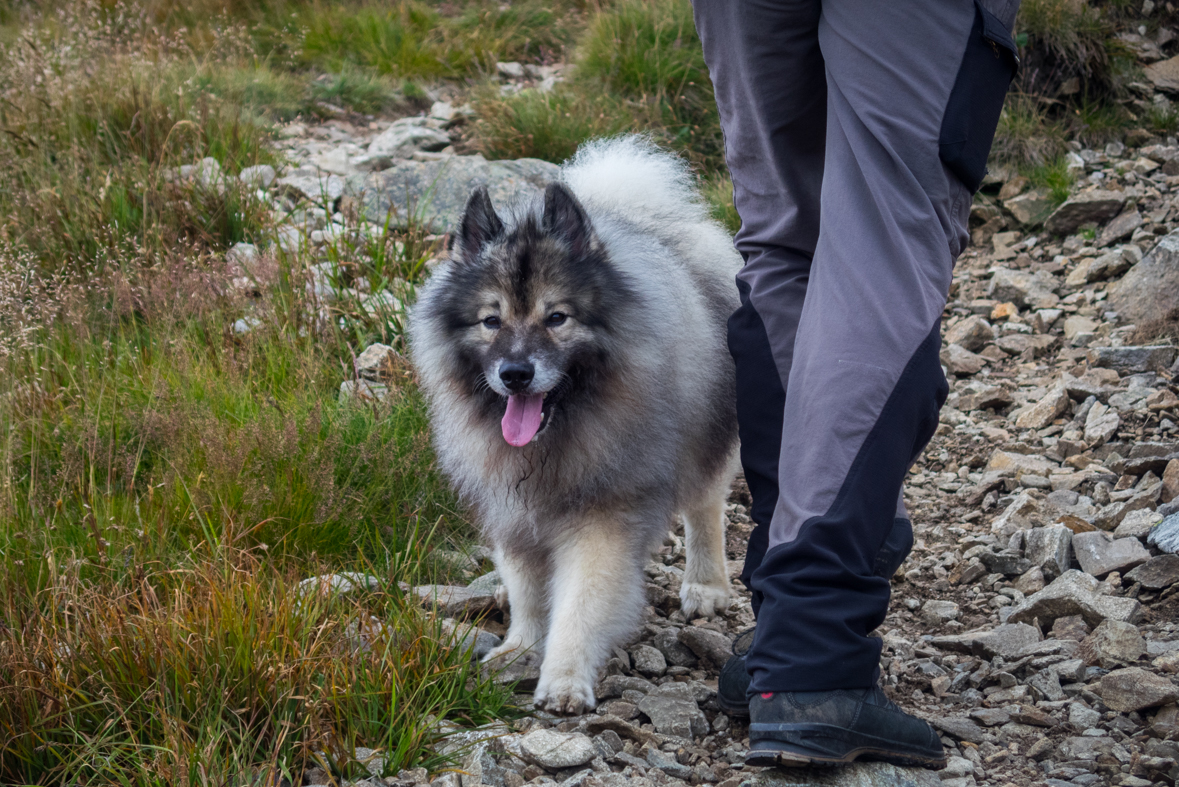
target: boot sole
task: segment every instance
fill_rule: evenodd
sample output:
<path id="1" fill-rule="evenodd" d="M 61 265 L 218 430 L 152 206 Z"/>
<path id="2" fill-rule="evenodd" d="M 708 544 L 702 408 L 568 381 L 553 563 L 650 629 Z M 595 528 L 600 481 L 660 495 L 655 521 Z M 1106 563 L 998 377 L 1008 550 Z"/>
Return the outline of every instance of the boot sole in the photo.
<path id="1" fill-rule="evenodd" d="M 761 736 L 756 728 L 764 726 L 755 723 L 751 728 L 751 737 L 760 738 L 751 742 L 751 746 L 761 745 L 767 748 L 751 748 L 746 755 L 745 762 L 750 765 L 797 767 L 810 765 L 833 766 L 850 764 L 862 758 L 888 762 L 892 764 L 940 769 L 948 763 L 943 750 L 933 755 L 898 748 L 889 741 L 868 735 L 853 733 L 849 730 L 824 724 L 780 725 L 803 739 L 790 741 Z M 808 736 L 831 742 L 820 749 L 810 748 L 804 743 Z M 839 750 L 844 746 L 848 747 L 844 754 L 834 754 L 831 749 Z"/>
<path id="2" fill-rule="evenodd" d="M 716 700 L 718 706 L 727 716 L 746 719 L 750 717 L 749 704 L 739 705 L 733 705 L 727 702 L 718 693 Z"/>
<path id="3" fill-rule="evenodd" d="M 922 767 L 939 770 L 946 766 L 947 760 L 944 756 L 940 758 L 931 758 L 872 748 L 860 748 L 851 751 L 842 757 L 837 758 L 794 750 L 750 750 L 745 756 L 745 765 L 764 767 L 835 767 L 849 765 L 861 759 L 886 762 L 897 765 Z"/>

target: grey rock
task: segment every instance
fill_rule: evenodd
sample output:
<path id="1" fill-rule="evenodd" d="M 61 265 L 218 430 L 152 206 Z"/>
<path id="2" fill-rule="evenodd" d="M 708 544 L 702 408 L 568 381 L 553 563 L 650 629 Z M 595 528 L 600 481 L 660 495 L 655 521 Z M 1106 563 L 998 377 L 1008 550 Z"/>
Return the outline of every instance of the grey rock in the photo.
<path id="1" fill-rule="evenodd" d="M 1099 724 L 1102 719 L 1101 713 L 1078 702 L 1074 702 L 1069 705 L 1068 719 L 1071 724 L 1082 730 L 1092 728 Z"/>
<path id="2" fill-rule="evenodd" d="M 1017 532 L 1033 527 L 1041 523 L 1042 514 L 1039 502 L 1027 492 L 1021 492 L 1007 507 L 1002 514 L 994 519 L 991 524 L 991 532 L 1003 538 L 1009 538 Z M 1025 475 L 1041 475 L 1030 472 Z"/>
<path id="3" fill-rule="evenodd" d="M 959 410 L 968 411 L 992 408 L 998 410 L 1003 408 L 1013 403 L 1013 398 L 1010 392 L 1001 386 L 975 383 L 970 383 L 965 388 L 965 392 L 959 397 L 955 406 Z"/>
<path id="4" fill-rule="evenodd" d="M 1068 235 L 1073 233 L 1084 224 L 1091 223 L 1102 224 L 1118 215 L 1125 203 L 1126 197 L 1123 193 L 1103 190 L 1094 190 L 1073 195 L 1051 214 L 1045 222 L 1045 230 L 1058 235 Z"/>
<path id="5" fill-rule="evenodd" d="M 297 199 L 306 199 L 317 204 L 330 205 L 344 193 L 345 180 L 335 174 L 325 175 L 315 168 L 303 167 L 292 171 L 275 181 L 277 188 Z"/>
<path id="6" fill-rule="evenodd" d="M 1060 524 L 1054 524 L 1044 527 L 1031 529 L 1025 532 L 1025 555 L 1032 565 L 1040 567 L 1047 579 L 1051 579 L 1061 575 L 1071 567 L 1071 545 L 1073 534 L 1068 528 Z"/>
<path id="7" fill-rule="evenodd" d="M 662 630 L 655 637 L 654 644 L 663 654 L 668 664 L 675 666 L 694 667 L 699 663 L 696 656 L 689 648 L 679 641 L 677 629 L 669 627 Z"/>
<path id="8" fill-rule="evenodd" d="M 1058 747 L 1058 756 L 1060 760 L 1069 761 L 1094 761 L 1100 756 L 1107 756 L 1111 753 L 1114 743 L 1113 739 L 1107 736 L 1075 736 L 1064 739 Z"/>
<path id="9" fill-rule="evenodd" d="M 1162 705 L 1179 700 L 1179 689 L 1168 679 L 1137 667 L 1129 667 L 1111 672 L 1102 677 L 1099 692 L 1103 702 L 1111 709 L 1120 712 L 1128 713 Z"/>
<path id="10" fill-rule="evenodd" d="M 1148 544 L 1152 545 L 1164 552 L 1173 554 L 1179 552 L 1179 513 L 1169 515 L 1159 524 L 1153 528 L 1148 537 Z"/>
<path id="11" fill-rule="evenodd" d="M 1152 558 L 1147 562 L 1128 572 L 1124 577 L 1125 581 L 1132 583 L 1139 583 L 1144 588 L 1151 590 L 1159 590 L 1167 588 L 1179 581 L 1179 556 L 1171 554 L 1164 554 Z"/>
<path id="12" fill-rule="evenodd" d="M 246 185 L 263 189 L 268 188 L 273 183 L 277 176 L 275 169 L 271 165 L 263 164 L 243 168 L 239 174 L 239 180 Z"/>
<path id="13" fill-rule="evenodd" d="M 1028 352 L 1034 357 L 1038 358 L 1046 355 L 1058 345 L 1060 339 L 1056 336 L 1039 334 L 1035 335 L 1020 333 L 1012 333 L 1003 336 L 996 340 L 994 345 L 1009 355 L 1015 356 Z"/>
<path id="14" fill-rule="evenodd" d="M 1155 511 L 1141 509 L 1127 514 L 1113 532 L 1114 538 L 1130 538 L 1145 539 L 1153 528 L 1163 520 L 1163 516 Z"/>
<path id="15" fill-rule="evenodd" d="M 741 781 L 738 787 L 940 787 L 943 783 L 936 772 L 919 768 L 910 768 L 884 763 L 857 763 L 836 769 L 768 769 Z"/>
<path id="16" fill-rule="evenodd" d="M 921 609 L 921 618 L 927 625 L 934 626 L 942 625 L 959 617 L 961 611 L 956 603 L 942 600 L 930 599 L 925 602 Z"/>
<path id="17" fill-rule="evenodd" d="M 364 214 L 371 220 L 382 220 L 391 211 L 390 228 L 403 229 L 415 223 L 442 231 L 456 226 L 471 191 L 479 185 L 487 186 L 494 206 L 501 210 L 524 198 L 539 194 L 548 183 L 558 178 L 559 169 L 556 165 L 535 159 L 489 162 L 477 155 L 449 157 L 443 160 L 427 162 L 403 161 L 384 171 L 348 179 L 348 192 L 361 196 Z"/>
<path id="18" fill-rule="evenodd" d="M 1111 289 L 1108 301 L 1110 308 L 1118 312 L 1121 319 L 1137 324 L 1164 319 L 1179 306 L 1179 232 L 1172 232 L 1160 240 L 1158 244 Z"/>
<path id="19" fill-rule="evenodd" d="M 342 405 L 371 403 L 384 401 L 388 395 L 388 385 L 361 379 L 359 380 L 346 380 L 341 382 L 338 400 Z"/>
<path id="20" fill-rule="evenodd" d="M 675 778 L 687 780 L 691 777 L 692 769 L 688 765 L 679 763 L 673 753 L 667 753 L 655 748 L 649 748 L 647 752 L 647 763 L 652 766 Z"/>
<path id="21" fill-rule="evenodd" d="M 973 315 L 964 319 L 946 331 L 945 344 L 956 344 L 971 352 L 978 352 L 988 343 L 994 340 L 995 335 L 992 326 L 982 317 L 978 315 Z"/>
<path id="22" fill-rule="evenodd" d="M 551 729 L 538 729 L 524 735 L 520 740 L 520 749 L 524 760 L 547 769 L 555 770 L 580 766 L 590 762 L 596 755 L 592 740 L 585 734 L 573 732 L 561 732 Z"/>
<path id="23" fill-rule="evenodd" d="M 667 669 L 667 662 L 661 651 L 649 645 L 641 644 L 633 647 L 630 652 L 635 670 L 647 677 L 655 677 L 663 675 Z"/>
<path id="24" fill-rule="evenodd" d="M 1009 712 L 1001 708 L 977 708 L 969 712 L 970 717 L 982 725 L 990 727 L 1003 725 L 1010 721 L 1011 717 Z"/>
<path id="25" fill-rule="evenodd" d="M 399 354 L 390 346 L 384 344 L 376 343 L 367 347 L 354 361 L 354 369 L 359 378 L 376 382 L 386 382 L 392 378 L 398 368 L 404 368 L 405 363 Z"/>
<path id="26" fill-rule="evenodd" d="M 1096 447 L 1102 445 L 1114 436 L 1121 423 L 1120 416 L 1116 410 L 1096 400 L 1090 409 L 1085 420 L 1084 433 L 1084 441 L 1092 447 Z"/>
<path id="27" fill-rule="evenodd" d="M 1135 230 L 1142 226 L 1144 221 L 1136 207 L 1125 211 L 1117 216 L 1103 228 L 1097 240 L 1097 246 L 1107 246 L 1131 236 Z M 1114 273 L 1109 275 L 1118 275 Z"/>
<path id="28" fill-rule="evenodd" d="M 1066 696 L 1061 686 L 1057 673 L 1052 670 L 1042 670 L 1028 679 L 1027 684 L 1037 699 L 1053 702 L 1063 700 Z"/>
<path id="29" fill-rule="evenodd" d="M 414 593 L 425 606 L 435 606 L 447 616 L 468 615 L 491 611 L 496 607 L 494 595 L 474 592 L 463 586 L 437 585 L 425 585 L 412 588 Z"/>
<path id="30" fill-rule="evenodd" d="M 958 376 L 968 376 L 978 373 L 989 362 L 986 358 L 971 352 L 954 343 L 944 347 L 940 354 L 940 360 L 947 370 Z"/>
<path id="31" fill-rule="evenodd" d="M 732 655 L 732 642 L 730 638 L 719 632 L 704 628 L 693 626 L 688 626 L 680 630 L 678 637 L 680 642 L 685 645 L 700 659 L 716 667 L 721 667 Z"/>
<path id="32" fill-rule="evenodd" d="M 1142 564 L 1150 559 L 1150 555 L 1137 538 L 1114 539 L 1110 534 L 1100 531 L 1075 534 L 1072 543 L 1074 552 L 1082 570 L 1096 577 L 1101 578 L 1113 571 L 1123 572 Z"/>
<path id="33" fill-rule="evenodd" d="M 415 151 L 440 151 L 451 143 L 448 133 L 434 127 L 438 121 L 422 117 L 400 119 L 392 123 L 390 127 L 373 139 L 368 146 L 368 154 L 372 156 L 383 155 L 398 158 L 407 158 Z"/>
<path id="34" fill-rule="evenodd" d="M 1134 623 L 1141 614 L 1141 605 L 1134 599 L 1102 595 L 1098 594 L 1098 581 L 1092 576 L 1080 571 L 1070 569 L 1044 588 L 1013 608 L 1008 621 L 1029 623 L 1038 619 L 1040 626 L 1050 626 L 1057 618 L 1076 615 L 1080 615 L 1089 625 L 1095 626 L 1107 618 Z"/>
<path id="35" fill-rule="evenodd" d="M 468 590 L 478 595 L 490 595 L 494 596 L 498 588 L 503 584 L 499 573 L 496 569 L 475 579 L 468 584 Z"/>
<path id="36" fill-rule="evenodd" d="M 1048 308 L 1058 301 L 1055 291 L 1059 285 L 1056 277 L 1045 271 L 1029 272 L 998 267 L 994 272 L 987 291 L 988 297 L 1003 302 L 1012 302 L 1022 308 Z"/>
<path id="37" fill-rule="evenodd" d="M 936 715 L 928 720 L 935 728 L 955 738 L 977 744 L 984 740 L 986 734 L 978 724 L 968 718 L 960 716 L 948 716 Z"/>
<path id="38" fill-rule="evenodd" d="M 1003 201 L 1003 206 L 1022 224 L 1026 226 L 1032 226 L 1042 223 L 1050 213 L 1053 207 L 1053 202 L 1050 191 L 1044 189 L 1034 189 Z"/>
<path id="39" fill-rule="evenodd" d="M 1071 400 L 1063 385 L 1056 385 L 1048 393 L 1031 407 L 1020 414 L 1016 421 L 1017 428 L 1038 430 L 1046 427 L 1063 414 L 1069 407 Z"/>
<path id="40" fill-rule="evenodd" d="M 1092 633 L 1082 642 L 1082 653 L 1087 661 L 1107 669 L 1132 664 L 1147 653 L 1147 642 L 1141 635 L 1135 625 L 1118 621 L 1106 620 L 1096 627 Z"/>
<path id="41" fill-rule="evenodd" d="M 1042 640 L 1042 635 L 1036 627 L 1021 622 L 1003 624 L 991 631 L 978 637 L 975 652 L 988 657 L 1000 656 L 1005 659 L 1014 659 L 1027 648 Z"/>
<path id="42" fill-rule="evenodd" d="M 1175 360 L 1179 348 L 1165 345 L 1154 345 L 1152 346 L 1133 346 L 1094 348 L 1090 350 L 1090 363 L 1102 368 L 1114 369 L 1122 374 L 1127 374 L 1167 370 Z M 1179 258 L 1175 261 L 1179 268 Z"/>
<path id="43" fill-rule="evenodd" d="M 637 705 L 638 709 L 649 718 L 659 733 L 686 738 L 693 738 L 707 734 L 709 727 L 707 719 L 694 700 L 652 693 L 643 697 Z"/>
<path id="44" fill-rule="evenodd" d="M 654 684 L 644 679 L 630 676 L 618 675 L 608 675 L 595 686 L 595 697 L 599 700 L 622 696 L 624 691 L 637 691 L 644 694 L 651 692 L 656 688 Z"/>
<path id="45" fill-rule="evenodd" d="M 997 553 L 987 551 L 980 554 L 979 558 L 991 573 L 998 573 L 1007 576 L 1016 576 L 1025 573 L 1031 566 L 1030 561 L 1017 551 L 1011 550 L 1004 550 Z"/>
<path id="46" fill-rule="evenodd" d="M 487 655 L 490 651 L 502 644 L 502 638 L 493 633 L 469 624 L 461 624 L 449 619 L 444 619 L 441 623 L 441 627 L 444 634 L 452 638 L 456 648 L 463 650 L 471 649 L 472 657 L 476 659 L 480 659 Z"/>
<path id="47" fill-rule="evenodd" d="M 300 598 L 304 600 L 314 595 L 331 596 L 350 593 L 359 589 L 367 589 L 372 590 L 380 587 L 380 581 L 377 577 L 360 572 L 340 572 L 332 574 L 319 575 L 302 580 L 297 587 L 296 591 Z"/>

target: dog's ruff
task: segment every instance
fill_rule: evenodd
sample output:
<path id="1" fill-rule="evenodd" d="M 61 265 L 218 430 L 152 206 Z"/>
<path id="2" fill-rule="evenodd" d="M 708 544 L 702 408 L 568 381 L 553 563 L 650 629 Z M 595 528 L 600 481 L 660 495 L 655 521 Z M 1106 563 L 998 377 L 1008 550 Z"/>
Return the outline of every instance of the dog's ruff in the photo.
<path id="1" fill-rule="evenodd" d="M 683 614 L 712 616 L 729 604 L 729 581 L 725 565 L 723 508 L 735 467 L 736 429 L 733 364 L 726 347 L 726 320 L 738 305 L 733 279 L 741 263 L 726 232 L 710 219 L 684 163 L 639 136 L 586 143 L 541 198 L 498 215 L 482 188 L 468 202 L 450 260 L 436 267 L 410 316 L 411 350 L 430 408 L 433 437 L 441 466 L 472 510 L 493 550 L 512 611 L 506 641 L 487 658 L 543 658 L 535 703 L 556 712 L 575 713 L 594 706 L 593 684 L 612 650 L 635 632 L 646 604 L 642 568 L 679 513 L 685 520 L 687 559 L 680 595 Z"/>

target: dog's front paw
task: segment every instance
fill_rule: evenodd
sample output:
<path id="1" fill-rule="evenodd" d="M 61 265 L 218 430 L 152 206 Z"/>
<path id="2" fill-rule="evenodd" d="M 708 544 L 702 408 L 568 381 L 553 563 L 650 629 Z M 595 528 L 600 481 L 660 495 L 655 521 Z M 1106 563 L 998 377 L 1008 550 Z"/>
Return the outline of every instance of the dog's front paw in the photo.
<path id="1" fill-rule="evenodd" d="M 534 706 L 558 714 L 579 715 L 594 708 L 596 704 L 591 681 L 570 676 L 559 676 L 551 678 L 544 676 L 542 670 L 542 676 L 534 694 Z"/>
<path id="2" fill-rule="evenodd" d="M 497 607 L 501 612 L 508 613 L 510 609 L 508 589 L 506 585 L 501 584 L 495 588 L 494 597 Z"/>
<path id="3" fill-rule="evenodd" d="M 686 582 L 682 585 L 680 595 L 682 612 L 687 619 L 697 616 L 712 617 L 727 608 L 730 602 L 730 592 L 727 585 L 694 583 Z"/>

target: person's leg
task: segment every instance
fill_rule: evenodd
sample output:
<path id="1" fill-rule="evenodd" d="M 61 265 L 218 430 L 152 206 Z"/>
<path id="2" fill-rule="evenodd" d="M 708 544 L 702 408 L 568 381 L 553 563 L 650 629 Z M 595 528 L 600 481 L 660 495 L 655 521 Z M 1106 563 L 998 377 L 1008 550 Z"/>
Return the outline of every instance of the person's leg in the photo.
<path id="1" fill-rule="evenodd" d="M 969 0 L 910 0 L 885 6 L 866 0 L 828 0 L 824 6 L 818 34 L 827 70 L 828 116 L 820 234 L 795 344 L 783 426 L 778 500 L 768 537 L 768 551 L 753 577 L 753 588 L 763 596 L 757 633 L 748 657 L 752 691 L 761 694 L 874 688 L 881 641 L 868 636 L 884 619 L 889 597 L 889 576 L 908 549 L 911 532 L 896 505 L 906 471 L 932 435 L 947 388 L 940 366 L 938 324 L 951 280 L 953 261 L 966 242 L 971 193 L 942 160 L 946 142 L 943 125 L 963 60 L 976 44 L 983 15 Z M 998 105 L 984 109 L 997 120 Z M 758 696 L 751 705 L 756 723 Z"/>
<path id="2" fill-rule="evenodd" d="M 714 87 L 724 133 L 726 160 L 733 179 L 735 205 L 743 222 L 734 243 L 746 262 L 737 279 L 742 304 L 729 321 L 729 347 L 736 363 L 738 415 L 742 465 L 753 500 L 751 517 L 757 526 L 750 540 L 742 580 L 747 584 L 765 552 L 769 528 L 778 497 L 778 457 L 786 386 L 792 361 L 795 334 L 804 301 L 811 262 L 819 232 L 819 204 L 826 118 L 826 83 L 817 34 L 820 2 L 813 0 L 694 0 L 695 19 Z M 753 603 L 756 614 L 760 598 L 755 591 Z"/>

